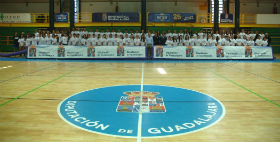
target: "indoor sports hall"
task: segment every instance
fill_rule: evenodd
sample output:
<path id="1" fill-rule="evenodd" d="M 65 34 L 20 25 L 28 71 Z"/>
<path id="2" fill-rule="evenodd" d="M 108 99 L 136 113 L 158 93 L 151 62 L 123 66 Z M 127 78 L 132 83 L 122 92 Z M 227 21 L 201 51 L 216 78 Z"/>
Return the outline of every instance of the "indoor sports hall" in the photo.
<path id="1" fill-rule="evenodd" d="M 114 0 L 0 0 L 0 142 L 162 142 L 280 142 L 280 16 L 279 12 L 280 0 Z"/>

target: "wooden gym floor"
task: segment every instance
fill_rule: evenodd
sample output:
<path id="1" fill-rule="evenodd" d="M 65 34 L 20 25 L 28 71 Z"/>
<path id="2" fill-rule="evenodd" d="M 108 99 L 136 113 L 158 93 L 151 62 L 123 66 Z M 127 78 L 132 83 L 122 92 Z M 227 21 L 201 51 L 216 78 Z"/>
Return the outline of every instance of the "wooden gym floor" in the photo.
<path id="1" fill-rule="evenodd" d="M 135 142 L 138 140 L 131 138 L 121 138 L 108 136 L 87 132 L 72 126 L 65 122 L 58 116 L 57 111 L 58 104 L 67 97 L 82 91 L 108 86 L 139 84 L 141 83 L 141 78 L 142 64 L 144 64 L 144 74 L 143 83 L 147 84 L 171 86 L 195 90 L 213 96 L 222 102 L 226 109 L 226 115 L 220 122 L 207 129 L 183 135 L 165 138 L 146 139 L 142 139 L 143 142 L 154 142 L 158 141 L 165 142 L 243 142 L 276 142 L 280 140 L 280 63 L 272 62 L 159 62 L 145 62 L 145 63 L 134 61 L 114 62 L 70 62 L 6 61 L 0 61 L 0 142 Z M 167 74 L 160 74 L 156 68 L 163 68 Z"/>

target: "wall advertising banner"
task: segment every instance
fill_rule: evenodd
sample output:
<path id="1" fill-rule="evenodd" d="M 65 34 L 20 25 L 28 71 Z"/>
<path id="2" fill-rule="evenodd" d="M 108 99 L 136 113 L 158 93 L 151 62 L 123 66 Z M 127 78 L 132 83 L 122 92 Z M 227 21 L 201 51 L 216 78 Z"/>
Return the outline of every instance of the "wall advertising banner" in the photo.
<path id="1" fill-rule="evenodd" d="M 146 56 L 146 50 L 145 46 L 130 46 L 132 47 L 126 46 L 87 46 L 67 46 L 47 45 L 41 45 L 37 46 L 30 46 L 28 49 L 28 58 L 145 58 Z"/>
<path id="2" fill-rule="evenodd" d="M 57 13 L 56 16 L 56 22 L 65 23 L 69 22 L 68 21 L 68 13 Z"/>
<path id="3" fill-rule="evenodd" d="M 173 47 L 165 46 L 155 46 L 154 49 L 154 58 L 179 59 L 273 59 L 272 49 L 271 47 L 247 46 L 223 46 L 225 47 L 219 46 L 177 46 Z"/>
<path id="4" fill-rule="evenodd" d="M 220 17 L 220 23 L 233 23 L 233 15 L 231 14 L 222 13 Z"/>
<path id="5" fill-rule="evenodd" d="M 140 18 L 139 13 L 93 13 L 92 16 L 92 22 L 139 22 L 140 20 Z"/>
<path id="6" fill-rule="evenodd" d="M 0 13 L 0 23 L 31 23 L 31 14 L 29 13 Z"/>
<path id="7" fill-rule="evenodd" d="M 196 22 L 196 15 L 193 13 L 149 13 L 148 17 L 148 21 L 151 22 Z"/>

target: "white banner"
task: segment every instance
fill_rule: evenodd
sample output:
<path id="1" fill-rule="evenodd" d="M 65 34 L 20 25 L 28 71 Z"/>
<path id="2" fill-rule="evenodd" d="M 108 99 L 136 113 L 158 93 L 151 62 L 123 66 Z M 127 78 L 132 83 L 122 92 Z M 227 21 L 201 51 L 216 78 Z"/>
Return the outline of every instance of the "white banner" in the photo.
<path id="1" fill-rule="evenodd" d="M 31 14 L 29 13 L 0 13 L 0 23 L 31 23 Z"/>
<path id="2" fill-rule="evenodd" d="M 85 46 L 66 46 L 46 45 L 41 45 L 36 47 L 32 46 L 28 48 L 28 58 L 145 58 L 146 56 L 146 50 L 145 46 L 132 46 L 134 47 L 122 46 L 92 46 L 87 47 Z"/>
<path id="3" fill-rule="evenodd" d="M 154 58 L 158 58 L 177 59 L 273 59 L 272 49 L 271 47 L 247 46 L 223 46 L 225 47 L 219 46 L 177 46 L 173 47 L 163 46 L 155 46 L 154 49 Z"/>

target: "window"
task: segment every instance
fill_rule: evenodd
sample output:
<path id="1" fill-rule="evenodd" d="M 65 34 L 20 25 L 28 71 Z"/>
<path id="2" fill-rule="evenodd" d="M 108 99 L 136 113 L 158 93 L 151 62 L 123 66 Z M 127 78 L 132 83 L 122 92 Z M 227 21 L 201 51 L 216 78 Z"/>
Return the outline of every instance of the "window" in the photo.
<path id="1" fill-rule="evenodd" d="M 78 17 L 79 11 L 79 0 L 74 0 L 74 22 L 77 23 L 78 21 L 79 15 Z"/>
<path id="2" fill-rule="evenodd" d="M 219 19 L 218 17 L 219 21 L 220 23 L 220 14 L 224 13 L 223 12 L 223 0 L 218 0 L 219 2 Z M 212 23 L 214 23 L 214 0 L 211 0 L 211 7 L 212 19 Z"/>

